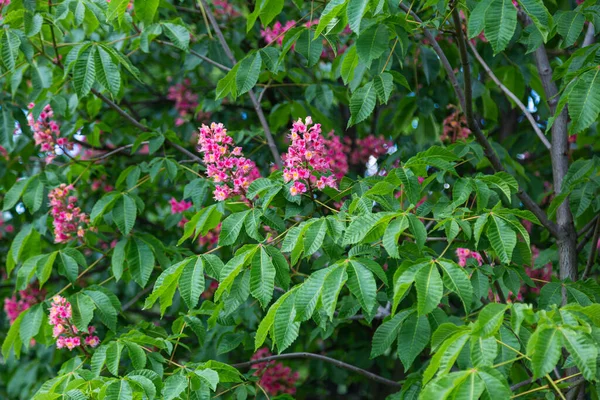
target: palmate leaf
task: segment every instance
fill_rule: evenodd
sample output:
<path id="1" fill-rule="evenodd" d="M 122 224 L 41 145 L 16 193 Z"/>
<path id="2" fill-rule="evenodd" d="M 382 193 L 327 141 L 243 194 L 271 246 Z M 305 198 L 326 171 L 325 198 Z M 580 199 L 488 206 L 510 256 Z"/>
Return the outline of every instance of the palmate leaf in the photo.
<path id="1" fill-rule="evenodd" d="M 186 27 L 181 25 L 177 25 L 172 23 L 162 23 L 164 34 L 171 40 L 174 45 L 182 50 L 187 51 L 189 47 L 190 34 Z"/>
<path id="2" fill-rule="evenodd" d="M 93 317 L 94 312 L 96 305 L 88 295 L 84 293 L 78 293 L 70 300 L 72 307 L 72 318 L 75 325 L 79 330 L 83 332 L 87 331 L 87 328 Z"/>
<path id="3" fill-rule="evenodd" d="M 562 334 L 554 327 L 541 326 L 537 329 L 531 337 L 527 345 L 527 355 L 530 357 L 534 378 L 542 377 L 551 372 L 558 362 L 561 356 L 562 340 Z"/>
<path id="4" fill-rule="evenodd" d="M 407 310 L 404 310 L 394 316 L 389 320 L 380 325 L 373 337 L 371 352 L 370 358 L 377 357 L 385 352 L 390 348 L 392 344 L 397 338 L 401 327 L 406 318 L 412 314 L 414 314 L 414 309 Z"/>
<path id="5" fill-rule="evenodd" d="M 413 265 L 407 262 L 403 263 L 396 271 L 394 275 L 393 292 L 392 315 L 394 314 L 400 302 L 412 285 L 415 279 L 415 275 L 423 268 L 424 268 L 431 263 L 427 261 Z"/>
<path id="6" fill-rule="evenodd" d="M 491 368 L 479 368 L 477 373 L 483 382 L 485 391 L 482 399 L 509 399 L 512 394 L 510 388 L 506 382 L 506 378 L 496 370 Z"/>
<path id="7" fill-rule="evenodd" d="M 431 262 L 419 269 L 414 278 L 417 292 L 417 308 L 419 315 L 427 314 L 434 310 L 439 304 L 443 295 L 443 285 L 441 277 L 435 263 Z"/>
<path id="8" fill-rule="evenodd" d="M 589 335 L 581 331 L 577 331 L 567 328 L 559 330 L 563 337 L 562 342 L 570 354 L 585 379 L 589 381 L 597 379 L 596 378 L 598 347 Z"/>
<path id="9" fill-rule="evenodd" d="M 516 28 L 517 22 L 517 9 L 513 5 L 511 0 L 492 0 L 485 14 L 485 19 L 484 23 L 486 39 L 491 44 L 495 55 L 504 50 L 512 38 Z"/>

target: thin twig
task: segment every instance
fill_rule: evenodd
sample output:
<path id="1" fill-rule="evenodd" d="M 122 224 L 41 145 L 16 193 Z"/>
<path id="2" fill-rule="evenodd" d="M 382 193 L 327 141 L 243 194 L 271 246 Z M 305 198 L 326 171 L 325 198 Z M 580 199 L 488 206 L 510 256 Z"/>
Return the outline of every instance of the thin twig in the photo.
<path id="1" fill-rule="evenodd" d="M 232 69 L 215 61 L 191 49 L 190 48 L 189 53 L 218 68 L 225 71 L 229 71 Z M 171 47 L 178 48 L 177 46 L 176 46 L 172 43 L 160 40 L 155 40 L 156 43 L 164 45 Z"/>
<path id="2" fill-rule="evenodd" d="M 275 161 L 279 168 L 283 167 L 282 161 L 278 150 L 265 116 L 261 106 L 252 90 L 251 89 L 248 93 L 263 129 L 270 149 Z M 219 26 L 212 12 L 207 5 L 206 0 L 199 0 L 210 22 L 221 45 L 226 55 L 234 65 L 237 63 L 236 59 L 227 43 Z"/>
<path id="3" fill-rule="evenodd" d="M 403 385 L 399 383 L 388 379 L 375 374 L 363 369 L 336 359 L 329 357 L 323 355 L 305 352 L 300 352 L 296 353 L 291 353 L 275 355 L 237 364 L 233 364 L 232 367 L 237 368 L 246 368 L 258 363 L 274 360 L 289 359 L 301 358 L 318 360 L 330 363 L 338 367 L 346 369 L 355 372 L 380 383 L 399 388 Z"/>
<path id="4" fill-rule="evenodd" d="M 550 150 L 551 148 L 551 144 L 540 129 L 535 119 L 518 97 L 507 88 L 495 75 L 477 51 L 475 46 L 469 41 L 467 41 L 475 57 L 489 76 L 496 84 L 505 95 L 513 100 L 521 110 L 529 121 L 535 132 L 546 148 Z"/>
<path id="5" fill-rule="evenodd" d="M 600 218 L 599 216 L 596 216 L 585 225 L 582 229 L 577 232 L 577 236 L 580 237 L 594 227 L 597 219 Z"/>
<path id="6" fill-rule="evenodd" d="M 597 244 L 599 239 L 600 233 L 600 219 L 597 219 L 592 241 L 591 246 L 590 252 L 585 270 L 581 278 L 583 280 L 585 280 L 589 274 L 594 263 L 596 256 Z"/>

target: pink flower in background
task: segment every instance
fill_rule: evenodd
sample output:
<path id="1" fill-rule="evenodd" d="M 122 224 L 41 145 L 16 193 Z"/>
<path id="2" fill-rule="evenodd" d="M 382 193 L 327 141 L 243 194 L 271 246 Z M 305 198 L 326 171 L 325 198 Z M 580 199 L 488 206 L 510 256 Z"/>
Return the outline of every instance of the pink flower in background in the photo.
<path id="1" fill-rule="evenodd" d="M 215 228 L 209 231 L 208 231 L 206 235 L 199 235 L 199 243 L 201 246 L 205 246 L 208 248 L 214 247 L 218 242 L 219 238 L 219 235 L 221 231 L 221 223 L 215 227 Z"/>
<path id="2" fill-rule="evenodd" d="M 14 226 L 11 224 L 6 224 L 3 218 L 1 212 L 0 215 L 0 239 L 2 239 L 4 233 L 12 233 L 14 230 Z"/>
<path id="3" fill-rule="evenodd" d="M 281 47 L 284 37 L 284 33 L 293 27 L 294 27 L 296 22 L 294 20 L 290 20 L 283 25 L 278 21 L 273 24 L 273 28 L 265 27 L 260 32 L 261 36 L 267 44 L 272 42 L 276 40 L 277 44 Z"/>
<path id="4" fill-rule="evenodd" d="M 36 145 L 40 146 L 42 152 L 46 153 L 46 162 L 49 163 L 57 156 L 56 151 L 57 145 L 63 152 L 73 150 L 73 144 L 66 138 L 61 136 L 60 127 L 58 123 L 53 119 L 54 115 L 52 108 L 48 105 L 46 105 L 37 119 L 34 119 L 33 113 L 31 112 L 27 115 L 28 124 L 32 130 L 34 139 Z M 28 107 L 31 111 L 36 104 L 30 103 Z"/>
<path id="5" fill-rule="evenodd" d="M 465 267 L 468 259 L 471 258 L 475 259 L 480 267 L 483 263 L 480 253 L 470 250 L 466 248 L 457 248 L 456 250 L 456 254 L 458 259 L 458 263 L 461 267 Z"/>
<path id="6" fill-rule="evenodd" d="M 213 193 L 216 200 L 223 201 L 231 197 L 238 195 L 245 196 L 246 191 L 251 182 L 257 179 L 260 175 L 255 163 L 243 156 L 241 147 L 236 147 L 232 137 L 227 135 L 227 130 L 222 123 L 216 123 L 212 122 L 210 126 L 204 125 L 199 129 L 198 146 L 200 152 L 205 154 L 203 160 L 207 168 L 207 176 L 213 180 L 217 184 Z"/>
<path id="7" fill-rule="evenodd" d="M 214 13 L 217 18 L 233 18 L 241 15 L 236 11 L 230 3 L 226 0 L 213 0 L 212 3 L 214 7 Z"/>
<path id="8" fill-rule="evenodd" d="M 467 123 L 464 114 L 460 112 L 456 106 L 450 104 L 448 107 L 449 110 L 454 110 L 443 120 L 443 132 L 440 136 L 440 140 L 445 141 L 450 141 L 452 144 L 458 140 L 463 140 L 467 138 L 471 133 L 470 129 L 467 127 Z"/>
<path id="9" fill-rule="evenodd" d="M 192 207 L 192 202 L 186 201 L 183 198 L 181 201 L 177 201 L 175 198 L 171 198 L 169 202 L 171 206 L 171 212 L 172 214 L 181 213 L 187 210 Z"/>
<path id="10" fill-rule="evenodd" d="M 331 159 L 328 154 L 325 144 L 325 140 L 321 134 L 321 124 L 313 124 L 312 118 L 309 115 L 304 122 L 300 119 L 293 123 L 290 136 L 291 142 L 287 152 L 281 156 L 284 162 L 283 178 L 286 183 L 292 181 L 293 185 L 290 188 L 290 193 L 295 196 L 307 192 L 309 187 L 314 186 L 320 190 L 326 187 L 337 188 L 336 179 L 331 170 Z"/>
<path id="11" fill-rule="evenodd" d="M 356 139 L 356 145 L 350 157 L 350 162 L 355 165 L 362 164 L 366 164 L 369 160 L 370 156 L 377 158 L 382 155 L 387 154 L 389 148 L 393 147 L 394 143 L 391 141 L 386 139 L 382 136 L 370 135 L 362 139 Z"/>
<path id="12" fill-rule="evenodd" d="M 189 88 L 191 83 L 189 79 L 185 79 L 182 83 L 178 83 L 170 87 L 166 98 L 175 102 L 175 107 L 179 115 L 175 122 L 175 126 L 181 126 L 195 115 L 199 121 L 206 120 L 210 117 L 211 113 L 201 111 L 196 114 L 196 109 L 199 105 L 198 100 L 198 94 L 193 93 Z"/>
<path id="13" fill-rule="evenodd" d="M 24 290 L 19 291 L 18 294 L 4 299 L 4 310 L 11 324 L 15 321 L 22 312 L 28 309 L 32 306 L 44 300 L 46 294 L 46 290 L 41 290 L 33 286 L 29 286 Z"/>
<path id="14" fill-rule="evenodd" d="M 75 196 L 69 196 L 69 193 L 74 189 L 72 185 L 61 184 L 60 186 L 50 191 L 48 197 L 50 201 L 51 210 L 51 214 L 54 219 L 53 223 L 55 238 L 55 243 L 64 243 L 76 237 L 82 238 L 89 223 L 89 216 L 81 210 L 76 204 L 79 199 Z"/>
<path id="15" fill-rule="evenodd" d="M 53 326 L 53 336 L 56 340 L 56 345 L 58 349 L 67 348 L 71 351 L 75 348 L 84 345 L 93 348 L 99 346 L 100 340 L 95 334 L 95 327 L 91 326 L 84 332 L 80 332 L 72 322 L 72 309 L 71 304 L 63 297 L 58 295 L 53 297 L 49 313 L 49 324 Z"/>
<path id="16" fill-rule="evenodd" d="M 297 391 L 295 385 L 299 378 L 298 372 L 294 372 L 288 367 L 279 362 L 269 361 L 261 362 L 251 365 L 251 369 L 255 369 L 254 376 L 260 377 L 259 384 L 269 395 L 274 396 L 281 394 L 293 394 Z M 268 357 L 272 355 L 266 347 L 258 350 L 250 360 L 259 360 L 257 359 Z"/>
<path id="17" fill-rule="evenodd" d="M 324 140 L 324 147 L 330 164 L 330 168 L 337 180 L 341 180 L 349 170 L 348 155 L 350 152 L 350 146 L 342 141 L 340 137 L 334 134 L 334 130 L 328 133 L 328 138 Z"/>
<path id="18" fill-rule="evenodd" d="M 201 294 L 201 298 L 206 299 L 211 299 L 217 289 L 219 284 L 217 281 L 213 280 L 210 284 L 208 288 Z"/>
<path id="19" fill-rule="evenodd" d="M 99 179 L 93 179 L 91 187 L 92 191 L 97 191 L 102 190 L 102 191 L 107 193 L 113 191 L 115 187 L 105 182 L 107 181 L 107 177 L 108 176 L 104 175 Z"/>

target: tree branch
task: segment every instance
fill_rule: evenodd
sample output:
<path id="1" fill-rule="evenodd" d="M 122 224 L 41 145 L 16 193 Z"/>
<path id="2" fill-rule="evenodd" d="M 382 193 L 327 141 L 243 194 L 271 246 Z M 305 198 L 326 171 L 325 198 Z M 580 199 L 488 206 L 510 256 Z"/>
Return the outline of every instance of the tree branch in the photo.
<path id="1" fill-rule="evenodd" d="M 529 121 L 536 134 L 547 149 L 551 149 L 551 144 L 540 129 L 535 119 L 518 97 L 507 88 L 495 75 L 477 51 L 475 46 L 468 40 L 468 44 L 475 57 L 489 76 L 496 84 L 504 94 L 513 100 L 521 110 Z"/>
<path id="2" fill-rule="evenodd" d="M 267 122 L 267 121 L 261 106 L 252 89 L 248 93 L 250 98 L 264 131 L 267 142 L 276 164 L 281 168 L 283 167 L 280 155 Z M 201 3 L 221 45 L 226 55 L 234 65 L 237 63 L 236 59 L 227 43 L 219 26 L 212 12 L 208 6 L 205 0 L 199 0 Z"/>
<path id="3" fill-rule="evenodd" d="M 585 270 L 580 279 L 585 280 L 589 274 L 594 263 L 596 256 L 597 245 L 600 234 L 600 219 L 597 219 L 591 244 L 591 247 L 589 256 Z"/>
<path id="4" fill-rule="evenodd" d="M 269 356 L 246 362 L 231 365 L 235 368 L 246 368 L 258 363 L 276 360 L 301 358 L 318 360 L 330 363 L 338 367 L 346 369 L 357 373 L 377 382 L 390 386 L 399 388 L 403 385 L 399 383 L 380 376 L 363 369 L 336 359 L 329 357 L 323 355 L 305 352 L 300 352 L 296 353 L 291 353 Z"/>
<path id="5" fill-rule="evenodd" d="M 232 69 L 215 61 L 191 49 L 189 49 L 189 53 L 218 68 L 225 71 L 229 71 Z M 165 45 L 167 46 L 177 48 L 179 48 L 172 43 L 159 40 L 154 40 L 159 44 Z"/>

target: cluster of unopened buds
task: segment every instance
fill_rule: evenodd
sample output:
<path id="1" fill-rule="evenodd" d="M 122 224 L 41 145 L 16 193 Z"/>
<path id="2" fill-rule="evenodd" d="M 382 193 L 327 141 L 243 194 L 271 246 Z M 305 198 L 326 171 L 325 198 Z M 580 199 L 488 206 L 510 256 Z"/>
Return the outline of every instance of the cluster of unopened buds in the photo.
<path id="1" fill-rule="evenodd" d="M 465 267 L 469 258 L 475 259 L 479 266 L 483 265 L 483 260 L 481 254 L 475 251 L 465 248 L 457 248 L 456 250 L 456 254 L 458 259 L 458 263 L 461 267 Z"/>
<path id="2" fill-rule="evenodd" d="M 32 306 L 44 300 L 46 294 L 46 290 L 41 290 L 36 287 L 30 286 L 23 290 L 19 290 L 18 295 L 14 295 L 11 297 L 4 298 L 4 310 L 11 324 L 15 321 L 22 312 L 28 309 Z"/>
<path id="3" fill-rule="evenodd" d="M 56 345 L 58 349 L 67 348 L 70 350 L 80 346 L 97 347 L 100 342 L 99 337 L 94 335 L 96 329 L 92 326 L 89 326 L 86 332 L 80 332 L 72 322 L 72 309 L 71 304 L 63 297 L 58 295 L 53 297 L 49 313 L 49 324 L 53 326 L 53 336 L 56 340 Z"/>
<path id="4" fill-rule="evenodd" d="M 291 140 L 288 152 L 282 155 L 285 167 L 283 171 L 283 176 L 285 183 L 294 182 L 290 188 L 290 192 L 293 196 L 305 193 L 313 186 L 322 191 L 325 187 L 337 188 L 335 176 L 331 174 L 331 160 L 328 155 L 325 146 L 325 141 L 321 134 L 321 124 L 313 124 L 312 118 L 309 115 L 304 122 L 300 119 L 294 123 L 289 136 Z M 323 175 L 328 172 L 330 175 Z"/>
<path id="5" fill-rule="evenodd" d="M 76 237 L 83 238 L 86 228 L 89 223 L 89 216 L 81 210 L 77 205 L 78 198 L 75 196 L 70 196 L 69 193 L 74 189 L 72 185 L 61 184 L 60 186 L 50 191 L 48 196 L 50 201 L 51 210 L 51 214 L 54 220 L 53 222 L 55 238 L 55 243 L 64 243 Z"/>
<path id="6" fill-rule="evenodd" d="M 40 146 L 42 151 L 46 153 L 46 162 L 49 163 L 57 156 L 56 151 L 57 145 L 63 152 L 73 150 L 73 144 L 65 137 L 61 137 L 60 127 L 58 123 L 53 119 L 54 115 L 52 108 L 48 105 L 46 105 L 37 119 L 34 118 L 32 110 L 27 115 L 28 124 L 32 130 L 35 144 Z M 31 103 L 27 106 L 31 110 L 35 107 L 35 103 Z"/>
<path id="7" fill-rule="evenodd" d="M 443 120 L 443 132 L 440 138 L 443 141 L 449 141 L 453 143 L 459 140 L 463 140 L 468 138 L 471 132 L 467 125 L 466 119 L 463 113 L 461 113 L 456 106 L 449 104 L 448 108 L 452 112 Z"/>
<path id="8" fill-rule="evenodd" d="M 294 372 L 288 367 L 279 362 L 269 361 L 264 361 L 252 365 L 251 368 L 256 370 L 253 375 L 261 378 L 260 379 L 259 384 L 269 395 L 274 396 L 281 394 L 295 394 L 296 390 L 295 385 L 299 378 L 298 372 Z M 267 357 L 272 355 L 266 347 L 258 350 L 250 360 L 256 360 Z"/>
<path id="9" fill-rule="evenodd" d="M 203 162 L 207 165 L 207 176 L 211 178 L 217 184 L 213 193 L 215 200 L 222 201 L 237 195 L 245 196 L 246 191 L 251 182 L 260 177 L 260 173 L 257 168 L 254 162 L 244 157 L 241 147 L 236 147 L 232 137 L 227 134 L 227 130 L 222 123 L 216 123 L 212 122 L 210 126 L 204 125 L 199 129 L 198 144 L 199 151 L 204 154 Z"/>

